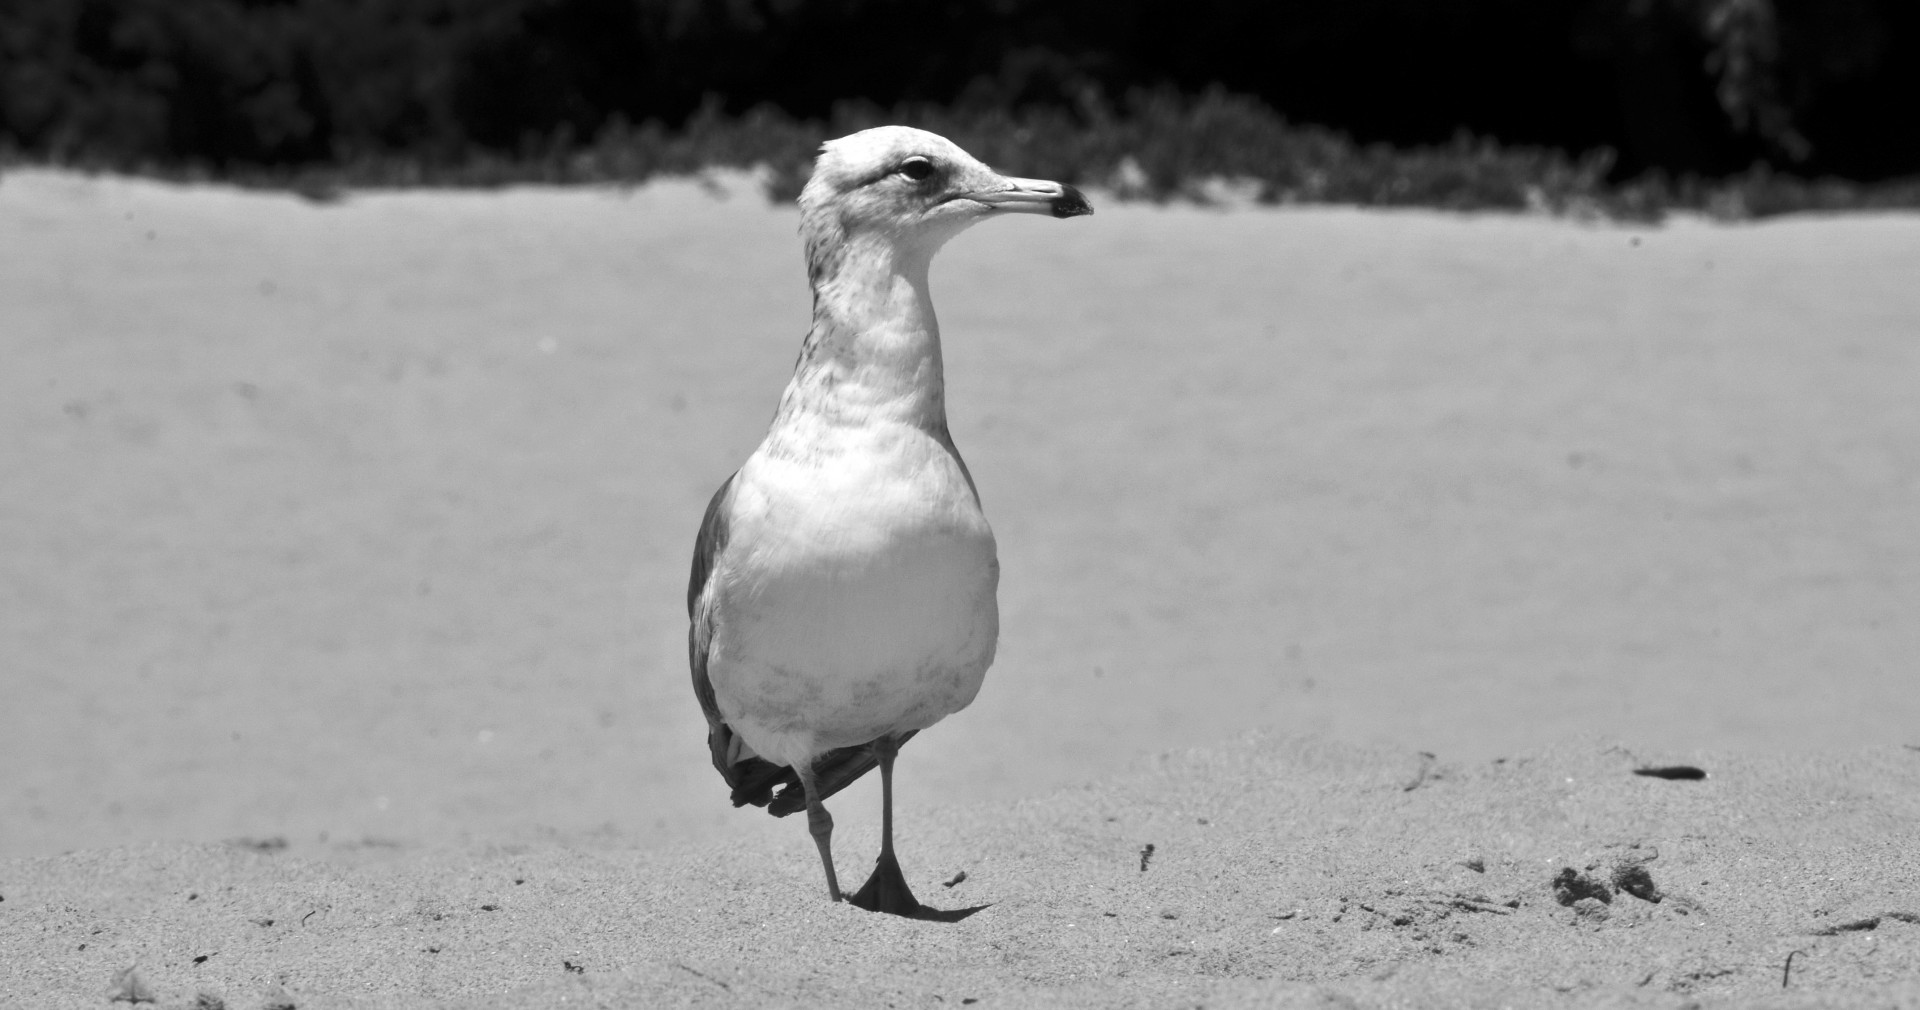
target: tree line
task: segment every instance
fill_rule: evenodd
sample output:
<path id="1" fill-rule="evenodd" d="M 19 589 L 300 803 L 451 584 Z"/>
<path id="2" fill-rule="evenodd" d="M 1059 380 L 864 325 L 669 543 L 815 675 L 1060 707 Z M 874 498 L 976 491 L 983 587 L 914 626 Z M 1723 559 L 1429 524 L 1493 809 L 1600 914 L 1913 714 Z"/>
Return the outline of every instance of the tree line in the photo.
<path id="1" fill-rule="evenodd" d="M 432 163 L 587 149 L 643 127 L 671 132 L 713 115 L 786 122 L 830 120 L 850 99 L 874 108 L 944 109 L 955 115 L 1041 117 L 1070 129 L 1109 127 L 1147 94 L 1225 92 L 1268 109 L 1276 121 L 1329 127 L 1360 145 L 1443 146 L 1464 135 L 1573 154 L 1604 150 L 1616 179 L 1653 172 L 1713 177 L 1764 166 L 1781 173 L 1875 181 L 1920 172 L 1920 4 L 1904 0 L 1334 0 L 1253 4 L 1215 0 L 129 0 L 8 0 L 0 6 L 0 143 L 20 155 L 121 166 L 201 165 L 214 171 L 406 158 Z"/>

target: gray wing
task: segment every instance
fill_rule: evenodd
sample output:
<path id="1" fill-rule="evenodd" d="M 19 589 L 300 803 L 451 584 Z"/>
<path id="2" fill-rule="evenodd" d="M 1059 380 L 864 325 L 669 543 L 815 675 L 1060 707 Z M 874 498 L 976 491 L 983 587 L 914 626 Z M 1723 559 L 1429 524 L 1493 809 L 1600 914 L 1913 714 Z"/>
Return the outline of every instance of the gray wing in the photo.
<path id="1" fill-rule="evenodd" d="M 933 429 L 932 433 L 935 438 L 954 460 L 967 484 L 976 506 L 981 504 L 978 492 L 967 466 L 951 436 L 949 429 L 943 418 Z"/>
<path id="2" fill-rule="evenodd" d="M 688 589 L 689 657 L 693 687 L 709 727 L 708 740 L 712 762 L 730 788 L 734 806 L 752 805 L 766 807 L 774 816 L 784 816 L 805 808 L 805 794 L 795 771 L 753 755 L 735 759 L 735 735 L 717 706 L 707 669 L 712 630 L 710 583 L 728 541 L 728 525 L 738 472 L 719 487 L 708 506 L 695 544 Z M 814 761 L 816 780 L 824 800 L 878 765 L 869 744 L 835 749 L 822 755 Z M 898 737 L 901 744 L 914 735 L 911 731 Z"/>
<path id="3" fill-rule="evenodd" d="M 705 591 L 716 560 L 724 550 L 728 539 L 728 516 L 731 510 L 735 481 L 738 477 L 737 470 L 719 488 L 708 503 L 696 541 L 687 595 L 687 605 L 690 619 L 696 616 L 700 598 Z"/>

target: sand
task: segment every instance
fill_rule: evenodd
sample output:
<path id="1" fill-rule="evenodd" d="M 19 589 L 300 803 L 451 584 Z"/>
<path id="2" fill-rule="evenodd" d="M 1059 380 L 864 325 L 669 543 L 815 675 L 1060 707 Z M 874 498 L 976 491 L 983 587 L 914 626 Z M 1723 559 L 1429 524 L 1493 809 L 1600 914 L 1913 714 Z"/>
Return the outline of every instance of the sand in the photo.
<path id="1" fill-rule="evenodd" d="M 954 424 L 1003 546 L 1003 650 L 977 705 L 913 741 L 900 764 L 901 855 L 925 900 L 993 906 L 954 927 L 895 922 L 825 905 L 802 827 L 725 806 L 685 681 L 683 579 L 700 506 L 764 428 L 808 315 L 793 215 L 725 182 L 612 190 L 356 194 L 341 202 L 19 170 L 0 178 L 0 640 L 7 641 L 0 749 L 0 998 L 26 1006 L 96 1005 L 129 963 L 163 999 L 261 1006 L 276 983 L 301 1005 L 819 1004 L 1254 1003 L 1677 1005 L 1688 999 L 1915 1005 L 1914 772 L 1920 757 L 1920 479 L 1920 218 L 1880 216 L 1633 227 L 1499 216 L 1102 205 L 1090 221 L 999 221 L 954 243 L 936 268 Z M 1649 874 L 1684 899 L 1562 907 L 1548 883 L 1565 866 L 1600 880 L 1656 849 Z M 843 875 L 871 858 L 874 789 L 839 799 Z M 1631 776 L 1637 762 L 1700 764 L 1698 783 Z"/>
<path id="2" fill-rule="evenodd" d="M 234 1006 L 367 1007 L 460 1006 L 964 1006 L 1920 1006 L 1920 752 L 1889 747 L 1816 761 L 1688 755 L 1706 780 L 1675 781 L 1632 775 L 1643 759 L 1616 747 L 1568 746 L 1534 757 L 1461 766 L 1400 752 L 1265 738 L 1163 758 L 1132 774 L 1022 803 L 943 809 L 906 826 L 901 839 L 924 899 L 943 908 L 987 906 L 959 924 L 914 922 L 825 902 L 805 835 L 667 853 L 592 853 L 560 846 L 480 847 L 356 869 L 224 846 L 141 845 L 9 862 L 0 938 L 9 953 L 0 980 L 29 1007 L 98 1006 L 115 971 L 131 964 L 162 1004 L 182 1005 L 206 992 Z M 873 851 L 870 836 L 843 839 L 843 850 Z"/>

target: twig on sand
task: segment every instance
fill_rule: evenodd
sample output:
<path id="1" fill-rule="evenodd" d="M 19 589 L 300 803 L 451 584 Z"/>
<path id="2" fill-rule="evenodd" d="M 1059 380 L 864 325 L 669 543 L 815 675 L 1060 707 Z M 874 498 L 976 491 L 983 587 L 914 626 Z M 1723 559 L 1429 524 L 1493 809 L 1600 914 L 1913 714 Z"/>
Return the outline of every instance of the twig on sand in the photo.
<path id="1" fill-rule="evenodd" d="M 1512 914 L 1512 909 L 1500 906 L 1483 897 L 1464 895 L 1438 895 L 1423 899 L 1430 902 L 1440 903 L 1461 911 L 1507 915 Z"/>
<path id="2" fill-rule="evenodd" d="M 725 990 L 730 991 L 730 984 L 699 971 L 683 963 L 677 962 L 672 962 L 672 966 L 684 970 L 698 978 L 716 985 Z"/>
<path id="3" fill-rule="evenodd" d="M 1657 778 L 1670 781 L 1695 781 L 1704 780 L 1709 777 L 1706 771 L 1695 766 L 1683 765 L 1673 765 L 1635 768 L 1632 773 L 1639 776 Z"/>
<path id="4" fill-rule="evenodd" d="M 1824 936 L 1835 936 L 1843 933 L 1864 931 L 1877 929 L 1884 920 L 1888 919 L 1909 924 L 1920 925 L 1920 913 L 1901 911 L 1890 911 L 1883 914 L 1836 924 L 1813 931 L 1813 935 Z"/>
<path id="5" fill-rule="evenodd" d="M 1435 753 L 1419 751 L 1420 764 L 1413 778 L 1402 786 L 1402 792 L 1410 792 L 1420 787 L 1428 778 L 1436 757 Z"/>
<path id="6" fill-rule="evenodd" d="M 1797 949 L 1788 953 L 1783 966 L 1782 981 L 1782 989 L 1788 988 L 1790 981 L 1790 975 L 1794 957 L 1804 952 Z"/>

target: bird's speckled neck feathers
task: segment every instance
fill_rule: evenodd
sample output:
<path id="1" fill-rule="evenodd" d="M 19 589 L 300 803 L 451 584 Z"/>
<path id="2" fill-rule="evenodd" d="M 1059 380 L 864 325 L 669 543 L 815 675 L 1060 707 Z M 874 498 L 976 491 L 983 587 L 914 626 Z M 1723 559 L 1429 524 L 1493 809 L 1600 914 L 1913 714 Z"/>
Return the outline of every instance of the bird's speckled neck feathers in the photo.
<path id="1" fill-rule="evenodd" d="M 858 424 L 887 420 L 931 430 L 945 430 L 944 376 L 939 330 L 927 284 L 933 250 L 882 232 L 809 236 L 808 249 L 813 256 L 814 319 L 775 419 L 775 428 L 804 414 L 829 423 Z"/>

